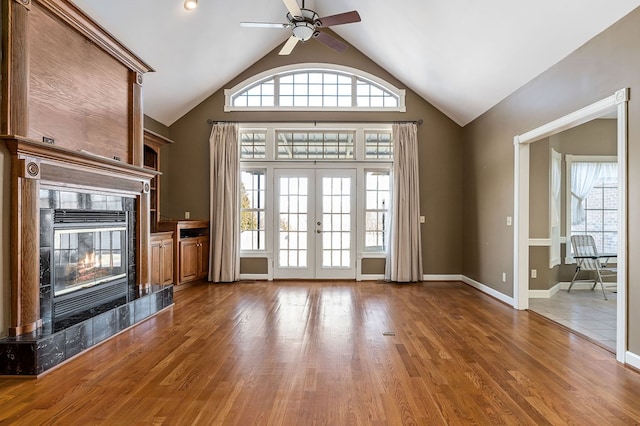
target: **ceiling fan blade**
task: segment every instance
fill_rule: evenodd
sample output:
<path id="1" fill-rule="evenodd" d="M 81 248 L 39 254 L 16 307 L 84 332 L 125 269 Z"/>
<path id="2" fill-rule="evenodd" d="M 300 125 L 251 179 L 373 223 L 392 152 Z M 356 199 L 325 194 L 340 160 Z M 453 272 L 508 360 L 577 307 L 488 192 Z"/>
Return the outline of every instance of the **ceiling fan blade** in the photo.
<path id="1" fill-rule="evenodd" d="M 283 0 L 283 2 L 285 6 L 291 15 L 291 16 L 296 17 L 303 17 L 302 12 L 299 5 L 298 6 L 297 0 Z"/>
<path id="2" fill-rule="evenodd" d="M 358 12 L 354 10 L 349 12 L 342 13 L 319 18 L 316 23 L 317 26 L 321 26 L 326 27 L 337 25 L 352 23 L 361 21 L 361 18 Z"/>
<path id="3" fill-rule="evenodd" d="M 336 51 L 340 53 L 347 49 L 347 45 L 343 43 L 337 39 L 324 32 L 316 31 L 313 36 L 315 38 L 319 41 Z"/>
<path id="4" fill-rule="evenodd" d="M 285 24 L 286 23 L 277 23 L 255 22 L 242 22 L 241 21 L 240 26 L 244 27 L 265 28 L 287 28 L 291 25 L 289 23 Z"/>
<path id="5" fill-rule="evenodd" d="M 281 50 L 280 49 L 279 55 L 289 55 L 297 44 L 299 40 L 294 36 L 292 35 L 285 43 Z"/>

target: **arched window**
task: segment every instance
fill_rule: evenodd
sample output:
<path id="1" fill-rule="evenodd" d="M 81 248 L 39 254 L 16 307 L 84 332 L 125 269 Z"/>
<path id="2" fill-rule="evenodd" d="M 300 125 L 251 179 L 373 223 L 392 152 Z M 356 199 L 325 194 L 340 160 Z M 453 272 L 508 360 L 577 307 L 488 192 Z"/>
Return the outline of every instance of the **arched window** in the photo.
<path id="1" fill-rule="evenodd" d="M 360 70 L 331 64 L 296 64 L 270 70 L 259 74 L 239 84 L 233 88 L 225 90 L 225 111 L 290 110 L 315 111 L 321 110 L 378 111 L 405 111 L 405 91 L 397 88 L 385 81 Z"/>

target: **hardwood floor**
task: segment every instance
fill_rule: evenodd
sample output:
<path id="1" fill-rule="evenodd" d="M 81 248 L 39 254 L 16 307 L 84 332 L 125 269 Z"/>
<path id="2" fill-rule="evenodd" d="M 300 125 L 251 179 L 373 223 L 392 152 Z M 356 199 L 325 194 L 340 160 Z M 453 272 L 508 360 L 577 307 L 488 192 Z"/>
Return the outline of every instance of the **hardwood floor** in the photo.
<path id="1" fill-rule="evenodd" d="M 617 363 L 611 353 L 532 313 L 517 311 L 461 283 L 399 284 L 337 282 L 266 282 L 219 285 L 201 283 L 175 291 L 175 306 L 36 380 L 0 379 L 0 424 L 178 424 L 297 425 L 320 424 L 342 425 L 453 424 L 637 424 L 640 420 L 640 374 Z"/>

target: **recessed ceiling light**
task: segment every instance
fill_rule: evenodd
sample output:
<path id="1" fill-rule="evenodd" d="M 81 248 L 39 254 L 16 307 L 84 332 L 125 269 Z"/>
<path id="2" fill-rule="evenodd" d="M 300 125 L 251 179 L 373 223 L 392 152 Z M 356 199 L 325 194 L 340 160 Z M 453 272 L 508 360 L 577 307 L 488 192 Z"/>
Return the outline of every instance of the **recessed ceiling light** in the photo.
<path id="1" fill-rule="evenodd" d="M 190 10 L 192 10 L 196 8 L 198 3 L 198 0 L 185 0 L 184 5 L 185 9 Z"/>

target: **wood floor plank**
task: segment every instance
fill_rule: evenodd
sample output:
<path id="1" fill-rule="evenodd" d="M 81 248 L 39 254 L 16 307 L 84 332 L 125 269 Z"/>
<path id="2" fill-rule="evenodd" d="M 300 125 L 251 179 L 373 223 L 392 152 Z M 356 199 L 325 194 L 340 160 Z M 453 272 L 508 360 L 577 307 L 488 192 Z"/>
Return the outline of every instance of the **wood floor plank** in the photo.
<path id="1" fill-rule="evenodd" d="M 515 425 L 572 424 L 640 424 L 640 374 L 616 362 L 611 353 L 537 315 L 516 310 L 461 283 L 423 283 L 407 285 L 342 281 L 275 281 L 217 285 L 202 283 L 176 289 L 174 307 L 98 346 L 36 380 L 0 379 L 0 424 L 32 425 L 37 424 L 148 424 L 295 425 L 498 424 Z"/>

